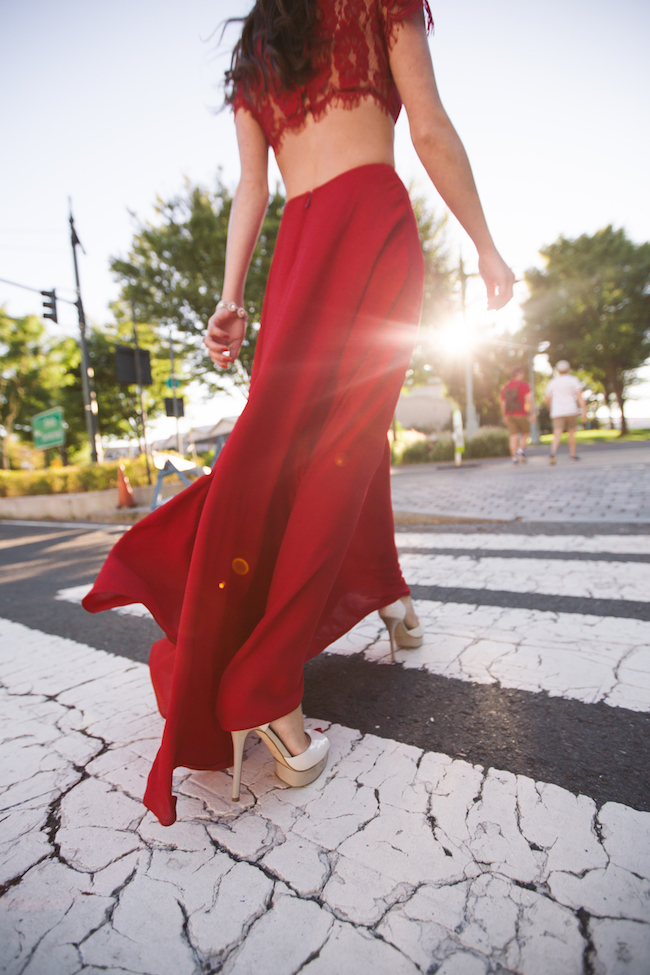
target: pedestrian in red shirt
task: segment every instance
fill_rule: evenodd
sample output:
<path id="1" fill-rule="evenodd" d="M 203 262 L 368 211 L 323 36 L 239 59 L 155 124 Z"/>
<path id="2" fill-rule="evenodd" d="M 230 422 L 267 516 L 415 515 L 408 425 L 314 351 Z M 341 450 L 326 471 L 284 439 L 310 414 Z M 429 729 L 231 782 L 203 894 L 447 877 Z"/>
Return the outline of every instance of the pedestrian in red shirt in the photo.
<path id="1" fill-rule="evenodd" d="M 535 413 L 532 404 L 532 396 L 529 384 L 524 379 L 524 370 L 520 367 L 515 367 L 511 374 L 511 380 L 500 390 L 500 402 L 502 417 L 508 429 L 509 435 L 511 460 L 514 465 L 526 461 L 525 448 L 530 431 L 530 421 L 535 419 Z"/>

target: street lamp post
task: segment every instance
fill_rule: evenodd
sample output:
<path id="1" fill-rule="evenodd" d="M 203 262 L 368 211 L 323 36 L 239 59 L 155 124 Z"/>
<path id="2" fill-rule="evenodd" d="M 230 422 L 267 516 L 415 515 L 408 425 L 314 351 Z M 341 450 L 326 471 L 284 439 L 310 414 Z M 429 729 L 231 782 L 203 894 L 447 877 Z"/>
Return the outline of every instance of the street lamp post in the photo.
<path id="1" fill-rule="evenodd" d="M 479 428 L 479 422 L 474 403 L 473 382 L 473 365 L 472 348 L 468 341 L 465 353 L 465 375 L 466 397 L 466 410 L 465 429 L 468 440 L 472 438 L 477 432 Z M 477 275 L 465 272 L 462 254 L 459 260 L 459 266 L 457 274 L 461 290 L 461 303 L 463 323 L 466 327 L 466 288 L 468 279 Z"/>
<path id="2" fill-rule="evenodd" d="M 540 433 L 538 415 L 537 409 L 535 405 L 535 386 L 534 359 L 535 351 L 527 347 L 527 352 L 529 376 L 529 383 L 531 391 L 531 400 L 534 410 L 534 419 L 530 425 L 530 437 L 532 445 L 540 443 Z"/>

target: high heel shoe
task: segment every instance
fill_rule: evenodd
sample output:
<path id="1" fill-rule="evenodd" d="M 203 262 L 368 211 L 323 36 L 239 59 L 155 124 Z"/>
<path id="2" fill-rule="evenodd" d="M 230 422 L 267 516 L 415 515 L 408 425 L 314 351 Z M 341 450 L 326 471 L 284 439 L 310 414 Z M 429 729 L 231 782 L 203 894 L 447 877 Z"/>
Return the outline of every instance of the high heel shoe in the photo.
<path id="1" fill-rule="evenodd" d="M 379 616 L 386 625 L 389 633 L 392 662 L 395 662 L 395 645 L 403 649 L 415 649 L 421 646 L 423 641 L 424 631 L 420 623 L 409 630 L 405 624 L 406 608 L 403 601 L 399 600 L 378 610 Z"/>
<path id="2" fill-rule="evenodd" d="M 306 786 L 315 780 L 325 768 L 329 749 L 329 739 L 321 732 L 312 729 L 307 734 L 311 740 L 308 749 L 295 757 L 268 723 L 254 728 L 231 732 L 234 752 L 232 801 L 239 801 L 241 773 L 244 744 L 248 734 L 253 730 L 260 737 L 275 760 L 275 773 L 281 780 L 294 787 Z"/>

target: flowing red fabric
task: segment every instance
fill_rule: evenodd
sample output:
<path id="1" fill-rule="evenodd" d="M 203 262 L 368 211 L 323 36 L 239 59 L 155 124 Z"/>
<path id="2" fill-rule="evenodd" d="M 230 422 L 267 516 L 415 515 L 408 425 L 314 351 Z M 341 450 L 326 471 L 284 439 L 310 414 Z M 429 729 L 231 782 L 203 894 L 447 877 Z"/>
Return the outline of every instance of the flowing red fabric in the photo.
<path id="1" fill-rule="evenodd" d="M 114 547 L 83 604 L 91 613 L 137 601 L 146 604 L 166 635 L 151 648 L 150 669 L 159 707 L 166 720 L 162 743 L 150 775 L 144 802 L 165 826 L 176 821 L 176 800 L 171 794 L 173 768 L 222 769 L 232 765 L 231 731 L 255 726 L 291 712 L 303 698 L 303 665 L 370 612 L 409 593 L 398 566 L 390 496 L 388 430 L 411 353 L 421 309 L 423 264 L 417 229 L 407 192 L 389 165 L 368 165 L 350 171 L 286 204 L 267 287 L 249 400 L 213 471 L 129 530 Z"/>

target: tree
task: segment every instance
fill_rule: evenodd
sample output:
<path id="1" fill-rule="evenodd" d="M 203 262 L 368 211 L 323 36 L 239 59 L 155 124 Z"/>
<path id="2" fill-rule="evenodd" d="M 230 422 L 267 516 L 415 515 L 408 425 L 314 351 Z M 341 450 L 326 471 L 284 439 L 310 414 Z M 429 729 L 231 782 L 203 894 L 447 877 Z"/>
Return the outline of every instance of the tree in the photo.
<path id="1" fill-rule="evenodd" d="M 624 410 L 627 389 L 635 379 L 634 371 L 644 364 L 650 355 L 650 242 L 635 246 L 622 229 L 616 230 L 610 225 L 591 236 L 585 234 L 573 240 L 560 236 L 557 241 L 540 251 L 545 261 L 545 270 L 532 269 L 525 273 L 531 296 L 524 306 L 525 326 L 523 334 L 530 343 L 549 342 L 549 358 L 553 364 L 560 359 L 569 359 L 574 369 L 582 369 L 604 388 L 607 401 L 614 394 L 621 412 L 621 435 L 628 433 Z"/>
<path id="2" fill-rule="evenodd" d="M 139 405 L 135 387 L 122 385 L 117 382 L 115 359 L 115 345 L 131 343 L 132 325 L 117 306 L 113 308 L 118 321 L 102 328 L 95 325 L 88 329 L 87 336 L 90 364 L 93 370 L 98 409 L 97 417 L 99 433 L 104 437 L 139 437 Z M 81 378 L 81 355 L 77 342 L 70 337 L 54 342 L 49 351 L 50 361 L 58 363 L 62 373 L 61 380 L 51 392 L 52 405 L 62 405 L 67 426 L 66 443 L 72 451 L 81 450 L 87 444 Z M 150 350 L 153 384 L 147 387 L 145 393 L 147 413 L 151 418 L 164 412 L 164 396 L 170 392 L 164 384 L 169 372 L 168 358 L 163 352 L 150 327 L 141 324 L 138 329 L 139 346 Z"/>
<path id="3" fill-rule="evenodd" d="M 0 423 L 4 428 L 2 456 L 2 467 L 7 470 L 10 466 L 7 452 L 4 448 L 4 438 L 12 435 L 15 430 L 29 425 L 33 415 L 48 408 L 47 387 L 51 379 L 48 360 L 44 345 L 45 328 L 41 320 L 33 315 L 13 319 L 0 308 L 0 355 L 2 362 L 0 369 Z"/>
<path id="4" fill-rule="evenodd" d="M 277 188 L 271 199 L 251 264 L 246 286 L 246 304 L 250 322 L 237 364 L 228 371 L 229 381 L 213 365 L 201 341 L 208 321 L 221 295 L 228 223 L 232 199 L 226 188 L 219 183 L 214 192 L 187 183 L 185 193 L 166 201 L 158 199 L 155 207 L 157 218 L 155 223 L 140 223 L 127 259 L 112 259 L 111 268 L 121 285 L 121 296 L 124 302 L 135 301 L 138 317 L 152 325 L 178 329 L 185 338 L 187 359 L 192 378 L 199 379 L 213 391 L 228 388 L 230 381 L 247 387 L 251 371 L 264 292 L 285 199 Z"/>
<path id="5" fill-rule="evenodd" d="M 12 318 L 0 311 L 0 353 L 3 359 L 0 374 L 0 422 L 9 436 L 15 433 L 26 442 L 31 441 L 31 419 L 35 414 L 55 406 L 63 407 L 66 428 L 65 453 L 86 450 L 87 439 L 81 378 L 81 356 L 77 341 L 70 337 L 50 339 L 39 317 Z M 103 328 L 94 325 L 88 331 L 87 338 L 97 397 L 99 431 L 102 436 L 131 437 L 138 435 L 137 420 L 136 387 L 118 385 L 115 366 L 115 345 L 130 342 L 132 326 L 116 306 L 117 322 Z M 141 324 L 139 331 L 139 345 L 150 350 L 154 383 L 146 391 L 148 414 L 154 417 L 164 411 L 165 381 L 169 372 L 168 358 L 161 351 L 151 328 Z M 9 468 L 8 452 L 2 451 L 2 467 Z"/>
<path id="6" fill-rule="evenodd" d="M 410 365 L 406 375 L 405 386 L 412 387 L 425 384 L 440 373 L 440 362 L 435 355 L 435 335 L 445 324 L 453 312 L 455 304 L 453 274 L 450 263 L 447 233 L 447 213 L 439 216 L 424 196 L 415 194 L 411 188 L 411 197 L 424 259 L 425 271 L 422 323 Z"/>
<path id="7" fill-rule="evenodd" d="M 513 368 L 517 365 L 523 369 L 525 378 L 528 382 L 529 366 L 525 350 L 502 345 L 496 335 L 492 338 L 486 335 L 485 340 L 472 349 L 472 358 L 473 398 L 480 425 L 499 425 L 501 421 L 499 394 L 502 387 L 510 379 Z M 449 396 L 458 404 L 463 412 L 466 408 L 465 351 L 458 355 L 447 355 L 442 362 L 441 375 L 444 380 Z"/>

